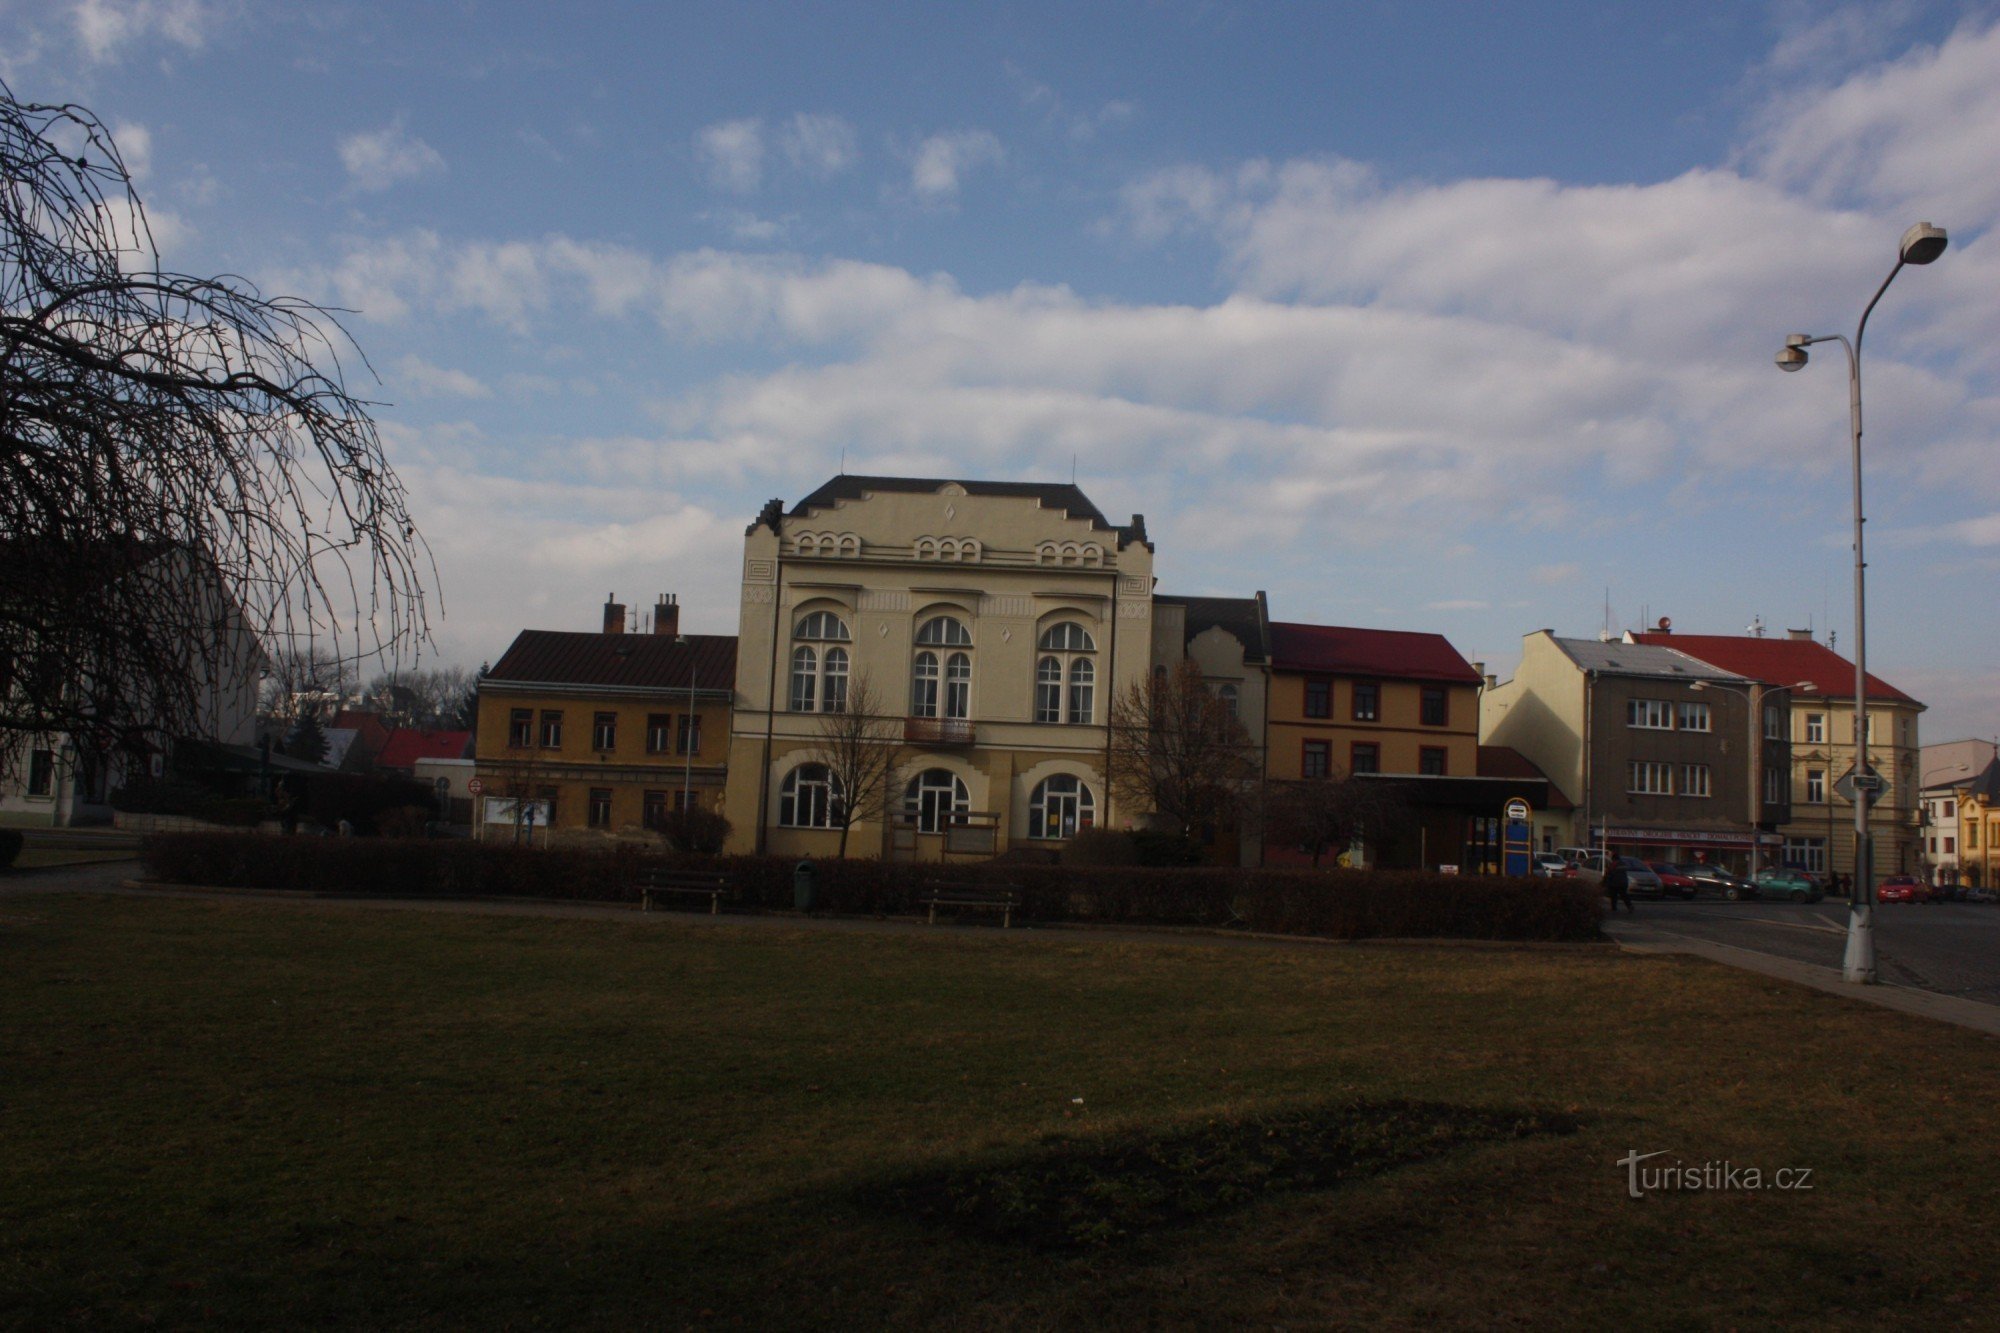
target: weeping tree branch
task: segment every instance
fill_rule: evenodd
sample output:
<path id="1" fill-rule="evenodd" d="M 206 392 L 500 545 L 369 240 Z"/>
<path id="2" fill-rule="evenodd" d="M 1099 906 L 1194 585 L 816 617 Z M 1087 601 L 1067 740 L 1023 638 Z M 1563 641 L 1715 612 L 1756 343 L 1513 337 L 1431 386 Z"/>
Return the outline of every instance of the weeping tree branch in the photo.
<path id="1" fill-rule="evenodd" d="M 342 354 L 367 362 L 332 312 L 300 299 L 264 296 L 248 279 L 163 272 L 143 206 L 108 130 L 85 108 L 23 103 L 0 81 L 0 765 L 24 736 L 66 735 L 95 749 L 132 748 L 214 728 L 218 685 L 238 679 L 262 646 L 337 657 L 396 656 L 425 643 L 435 567 L 369 415 L 372 404 L 348 391 Z"/>

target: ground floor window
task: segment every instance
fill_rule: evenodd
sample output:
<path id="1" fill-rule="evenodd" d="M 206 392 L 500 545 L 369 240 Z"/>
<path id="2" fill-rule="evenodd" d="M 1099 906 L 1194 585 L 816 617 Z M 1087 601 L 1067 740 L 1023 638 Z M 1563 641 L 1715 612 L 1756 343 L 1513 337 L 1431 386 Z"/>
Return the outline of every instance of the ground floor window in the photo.
<path id="1" fill-rule="evenodd" d="M 1443 776 L 1447 774 L 1448 751 L 1441 747 L 1421 747 L 1419 754 L 1419 775 Z"/>
<path id="2" fill-rule="evenodd" d="M 779 824 L 786 827 L 827 828 L 838 826 L 840 815 L 841 791 L 837 776 L 824 764 L 802 764 L 787 774 L 781 789 L 779 809 Z"/>
<path id="3" fill-rule="evenodd" d="M 595 829 L 607 829 L 611 827 L 612 817 L 612 790 L 604 788 L 590 788 L 587 810 L 588 826 Z"/>
<path id="4" fill-rule="evenodd" d="M 1046 779 L 1034 789 L 1029 810 L 1029 838 L 1071 838 L 1081 829 L 1093 826 L 1095 810 L 1094 796 L 1088 786 L 1073 775 L 1057 775 Z"/>
<path id="5" fill-rule="evenodd" d="M 952 813 L 969 811 L 969 797 L 965 784 L 948 770 L 932 769 L 921 773 L 908 784 L 905 795 L 905 813 L 914 818 L 920 833 L 941 833 L 950 825 Z"/>
<path id="6" fill-rule="evenodd" d="M 1815 874 L 1824 874 L 1827 869 L 1827 844 L 1825 838 L 1792 838 L 1785 841 L 1782 853 L 1783 864 L 1797 866 Z"/>
<path id="7" fill-rule="evenodd" d="M 642 808 L 642 826 L 647 829 L 658 830 L 663 826 L 669 807 L 669 795 L 666 791 L 648 790 L 643 793 Z"/>
<path id="8" fill-rule="evenodd" d="M 34 749 L 30 755 L 27 789 L 26 794 L 32 797 L 48 797 L 53 794 L 54 778 L 54 752 L 48 749 Z"/>

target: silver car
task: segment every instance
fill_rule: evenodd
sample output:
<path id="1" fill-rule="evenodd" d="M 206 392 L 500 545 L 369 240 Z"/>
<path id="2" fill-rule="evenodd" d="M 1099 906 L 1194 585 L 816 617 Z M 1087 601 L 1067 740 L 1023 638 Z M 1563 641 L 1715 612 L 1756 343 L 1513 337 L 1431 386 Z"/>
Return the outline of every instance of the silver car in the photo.
<path id="1" fill-rule="evenodd" d="M 1619 856 L 1610 859 L 1616 864 L 1624 868 L 1627 876 L 1627 893 L 1634 897 L 1662 898 L 1666 892 L 1657 874 L 1643 861 L 1633 857 Z"/>

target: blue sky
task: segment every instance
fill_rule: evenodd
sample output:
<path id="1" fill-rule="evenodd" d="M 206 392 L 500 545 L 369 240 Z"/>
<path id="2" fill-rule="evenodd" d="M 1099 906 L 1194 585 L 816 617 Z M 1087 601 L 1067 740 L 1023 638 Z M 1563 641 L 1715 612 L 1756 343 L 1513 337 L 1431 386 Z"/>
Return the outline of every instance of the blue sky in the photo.
<path id="1" fill-rule="evenodd" d="M 839 470 L 1078 481 L 1111 517 L 1146 514 L 1167 592 L 1269 594 L 1280 619 L 1434 630 L 1505 676 L 1535 628 L 1584 635 L 1665 615 L 1694 633 L 1809 626 L 1852 647 L 1845 383 L 1838 349 L 1788 377 L 1770 364 L 1785 331 L 1848 332 L 1917 218 L 1951 230 L 1947 255 L 1897 278 L 1867 339 L 1871 667 L 1929 703 L 1928 740 L 2000 731 L 1994 588 L 2000 572 L 2000 257 L 2000 10 L 1991 4 L 1371 4 L 829 5 L 258 4 L 251 0 L 0 0 L 0 71 L 23 99 L 83 101 L 119 130 L 171 268 L 230 272 L 339 306 L 379 375 L 380 424 L 441 568 L 440 654 L 468 666 L 497 656 L 519 627 L 592 629 L 602 597 L 678 592 L 693 629 L 733 632 L 741 531 L 767 497 L 794 500 Z"/>

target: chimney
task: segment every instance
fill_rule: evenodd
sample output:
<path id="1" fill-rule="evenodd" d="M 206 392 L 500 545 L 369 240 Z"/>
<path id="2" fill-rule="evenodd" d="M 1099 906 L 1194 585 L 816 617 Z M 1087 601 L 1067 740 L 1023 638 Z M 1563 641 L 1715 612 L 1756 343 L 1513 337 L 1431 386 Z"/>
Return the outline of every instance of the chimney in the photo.
<path id="1" fill-rule="evenodd" d="M 662 594 L 657 602 L 653 616 L 652 631 L 654 635 L 678 636 L 679 632 L 679 609 L 676 594 Z"/>
<path id="2" fill-rule="evenodd" d="M 1809 629 L 1799 629 L 1791 628 L 1786 631 L 1787 639 L 1793 641 L 1813 641 L 1813 632 Z"/>
<path id="3" fill-rule="evenodd" d="M 608 635 L 621 635 L 626 631 L 626 606 L 615 601 L 615 593 L 609 593 L 604 607 L 603 632 Z"/>

